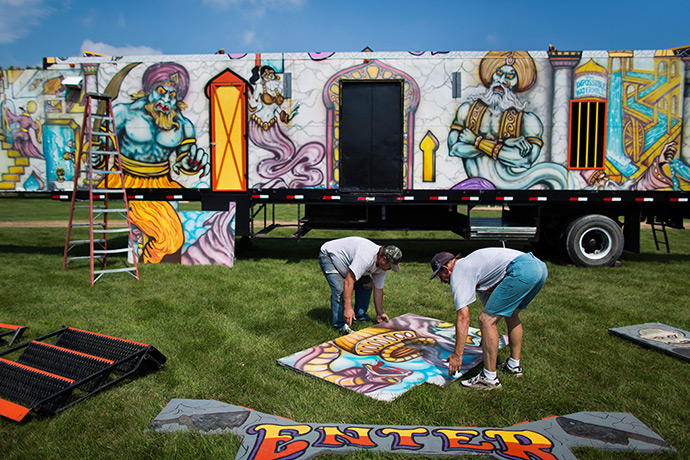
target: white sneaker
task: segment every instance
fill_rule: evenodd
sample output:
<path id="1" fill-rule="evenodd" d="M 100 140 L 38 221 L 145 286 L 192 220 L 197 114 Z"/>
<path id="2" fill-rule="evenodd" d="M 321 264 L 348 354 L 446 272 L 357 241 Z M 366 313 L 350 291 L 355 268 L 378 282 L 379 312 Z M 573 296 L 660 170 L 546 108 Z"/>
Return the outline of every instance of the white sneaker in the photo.
<path id="1" fill-rule="evenodd" d="M 523 376 L 524 372 L 521 366 L 514 367 L 510 367 L 507 361 L 503 363 L 498 365 L 497 368 L 509 374 L 511 374 L 518 377 Z"/>
<path id="2" fill-rule="evenodd" d="M 461 384 L 466 387 L 478 389 L 489 390 L 495 389 L 501 387 L 501 383 L 498 379 L 490 380 L 485 376 L 483 372 L 481 372 L 474 377 L 467 380 L 461 381 Z"/>
<path id="3" fill-rule="evenodd" d="M 337 329 L 341 332 L 347 334 L 353 333 L 354 332 L 347 323 L 345 324 L 339 328 Z"/>

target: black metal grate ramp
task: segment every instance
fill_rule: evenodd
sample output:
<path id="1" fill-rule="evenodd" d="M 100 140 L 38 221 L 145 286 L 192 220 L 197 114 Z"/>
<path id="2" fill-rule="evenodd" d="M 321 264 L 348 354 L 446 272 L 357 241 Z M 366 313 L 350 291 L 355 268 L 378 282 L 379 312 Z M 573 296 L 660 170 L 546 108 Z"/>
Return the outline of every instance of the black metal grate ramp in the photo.
<path id="1" fill-rule="evenodd" d="M 161 368 L 167 358 L 154 347 L 149 345 L 64 326 L 62 329 L 9 349 L 0 355 L 19 354 L 15 362 L 0 357 L 0 416 L 16 421 L 21 421 L 30 412 L 54 415 L 91 396 L 141 371 Z M 52 344 L 45 341 L 55 339 Z"/>
<path id="2" fill-rule="evenodd" d="M 99 357 L 111 360 L 116 362 L 128 357 L 149 347 L 148 345 L 108 336 L 72 328 L 68 328 L 58 336 L 55 345 L 61 347 Z M 137 364 L 138 360 L 136 357 L 121 364 L 117 369 L 124 372 L 131 371 Z"/>
<path id="3" fill-rule="evenodd" d="M 113 361 L 40 342 L 33 341 L 26 348 L 17 360 L 20 363 L 74 380 L 79 381 L 102 371 L 113 364 Z M 88 391 L 101 385 L 108 376 L 108 372 L 104 372 L 79 387 Z"/>
<path id="4" fill-rule="evenodd" d="M 41 401 L 71 386 L 75 382 L 71 380 L 20 364 L 0 358 L 0 395 L 14 401 L 31 405 Z M 69 395 L 69 391 L 60 397 L 47 403 L 45 407 L 48 411 L 54 411 Z"/>

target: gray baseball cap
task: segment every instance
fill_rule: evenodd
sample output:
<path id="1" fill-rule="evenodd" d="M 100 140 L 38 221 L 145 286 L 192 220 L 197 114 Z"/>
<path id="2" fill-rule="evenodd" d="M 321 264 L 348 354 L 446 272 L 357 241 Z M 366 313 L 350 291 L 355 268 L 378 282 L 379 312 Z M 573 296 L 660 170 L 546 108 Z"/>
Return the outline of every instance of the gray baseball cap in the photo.
<path id="1" fill-rule="evenodd" d="M 402 257 L 402 251 L 397 247 L 393 245 L 386 245 L 383 250 L 383 254 L 390 263 L 391 265 L 391 269 L 395 272 L 399 272 L 399 264 Z"/>

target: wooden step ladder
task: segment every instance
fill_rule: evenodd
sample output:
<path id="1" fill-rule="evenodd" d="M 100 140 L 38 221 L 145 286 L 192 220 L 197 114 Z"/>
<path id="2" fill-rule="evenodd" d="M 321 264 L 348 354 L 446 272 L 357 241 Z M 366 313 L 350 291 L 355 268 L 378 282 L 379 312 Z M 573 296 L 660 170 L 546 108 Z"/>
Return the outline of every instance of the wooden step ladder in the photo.
<path id="1" fill-rule="evenodd" d="M 110 96 L 88 92 L 86 99 L 79 152 L 75 159 L 75 174 L 69 222 L 63 260 L 63 271 L 72 261 L 89 260 L 92 286 L 103 274 L 123 272 L 128 273 L 138 280 L 139 276 L 131 223 L 115 123 Z M 115 245 L 117 239 L 108 246 L 108 236 L 115 236 L 127 236 L 125 244 Z M 109 216 L 125 218 L 124 226 L 113 226 L 109 220 Z M 110 267 L 108 256 L 116 254 L 125 256 L 110 259 Z M 89 246 L 88 255 L 83 252 L 83 246 Z"/>

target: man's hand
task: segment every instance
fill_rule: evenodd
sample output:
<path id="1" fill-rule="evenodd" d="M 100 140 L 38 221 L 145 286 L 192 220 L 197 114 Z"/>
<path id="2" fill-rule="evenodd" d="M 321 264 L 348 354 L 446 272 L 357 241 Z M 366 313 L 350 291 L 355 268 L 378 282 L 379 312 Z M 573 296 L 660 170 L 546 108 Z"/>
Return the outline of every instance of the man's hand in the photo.
<path id="1" fill-rule="evenodd" d="M 513 147 L 517 149 L 521 157 L 527 157 L 531 150 L 531 145 L 524 136 L 518 136 L 520 137 L 506 139 L 503 144 L 509 147 Z"/>
<path id="2" fill-rule="evenodd" d="M 666 162 L 668 162 L 672 161 L 677 153 L 676 143 L 677 142 L 673 141 L 664 145 L 661 155 Z"/>
<path id="3" fill-rule="evenodd" d="M 173 171 L 178 175 L 182 169 L 182 172 L 195 173 L 200 172 L 200 178 L 208 175 L 210 168 L 208 159 L 208 155 L 202 148 L 197 148 L 196 144 L 192 144 L 188 152 L 180 160 L 175 162 L 172 167 Z"/>
<path id="4" fill-rule="evenodd" d="M 469 129 L 465 128 L 459 133 L 458 140 L 459 141 L 467 144 L 474 145 L 475 142 L 477 138 L 477 135 Z"/>
<path id="5" fill-rule="evenodd" d="M 347 324 L 347 325 L 351 326 L 355 318 L 354 309 L 351 307 L 348 308 L 347 305 L 344 309 L 344 318 Z"/>
<path id="6" fill-rule="evenodd" d="M 379 323 L 389 321 L 389 318 L 387 314 L 383 313 L 381 315 L 377 314 L 376 319 L 378 324 Z"/>
<path id="7" fill-rule="evenodd" d="M 448 358 L 449 376 L 453 376 L 456 372 L 461 370 L 462 362 L 462 355 L 458 355 L 457 353 L 453 352 Z"/>

